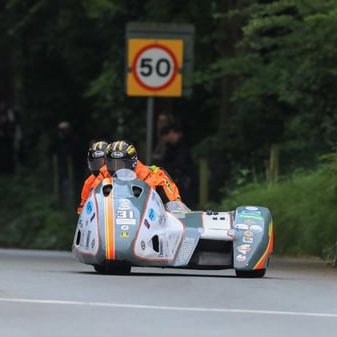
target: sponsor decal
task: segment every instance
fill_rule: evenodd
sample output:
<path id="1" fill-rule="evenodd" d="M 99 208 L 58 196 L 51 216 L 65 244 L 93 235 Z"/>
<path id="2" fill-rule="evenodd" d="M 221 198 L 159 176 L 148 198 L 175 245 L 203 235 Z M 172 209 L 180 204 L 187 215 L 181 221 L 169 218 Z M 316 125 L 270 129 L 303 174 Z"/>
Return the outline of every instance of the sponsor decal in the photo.
<path id="1" fill-rule="evenodd" d="M 246 231 L 242 234 L 247 237 L 253 237 L 253 235 L 254 235 L 252 231 L 246 230 L 248 231 Z"/>
<path id="2" fill-rule="evenodd" d="M 85 227 L 88 227 L 89 220 L 86 220 L 85 223 Z"/>
<path id="3" fill-rule="evenodd" d="M 89 248 L 90 237 L 91 235 L 91 231 L 89 230 L 87 234 L 86 243 L 85 247 L 88 248 Z"/>
<path id="4" fill-rule="evenodd" d="M 82 218 L 80 218 L 78 224 L 78 225 L 82 230 L 83 225 Z"/>
<path id="5" fill-rule="evenodd" d="M 105 155 L 104 151 L 98 150 L 92 153 L 92 155 L 93 158 L 101 158 L 105 156 Z"/>
<path id="6" fill-rule="evenodd" d="M 129 236 L 129 232 L 125 231 L 122 231 L 120 237 L 123 238 L 128 238 Z"/>
<path id="7" fill-rule="evenodd" d="M 146 246 L 145 241 L 141 241 L 141 249 L 144 250 L 145 250 Z"/>
<path id="8" fill-rule="evenodd" d="M 158 218 L 158 222 L 159 226 L 163 227 L 165 224 L 165 222 L 166 218 L 164 214 L 160 215 Z"/>
<path id="9" fill-rule="evenodd" d="M 258 211 L 258 208 L 254 206 L 248 206 L 244 208 L 247 210 L 252 211 Z"/>
<path id="10" fill-rule="evenodd" d="M 96 214 L 94 213 L 96 212 L 94 212 L 90 219 L 90 221 L 91 223 L 94 219 Z"/>
<path id="11" fill-rule="evenodd" d="M 172 194 L 173 192 L 173 190 L 171 185 L 169 181 L 166 180 L 165 183 L 168 189 Z"/>
<path id="12" fill-rule="evenodd" d="M 245 220 L 244 223 L 250 226 L 251 225 L 253 225 L 257 223 L 253 220 Z"/>
<path id="13" fill-rule="evenodd" d="M 196 241 L 197 240 L 192 237 L 186 237 L 182 242 L 180 247 L 178 253 L 176 260 L 178 262 L 187 262 L 187 259 L 189 259 L 195 247 Z"/>
<path id="14" fill-rule="evenodd" d="M 245 254 L 247 254 L 251 249 L 251 245 L 249 244 L 243 244 L 239 246 L 238 245 L 237 249 L 240 253 Z"/>
<path id="15" fill-rule="evenodd" d="M 121 228 L 122 231 L 126 231 L 129 230 L 129 226 L 127 225 L 122 225 Z"/>
<path id="16" fill-rule="evenodd" d="M 262 220 L 263 222 L 263 217 L 261 216 L 250 213 L 247 214 L 239 213 L 238 216 L 241 219 L 247 219 Z"/>
<path id="17" fill-rule="evenodd" d="M 149 228 L 150 230 L 150 225 L 147 219 L 144 219 L 144 224 L 148 230 Z"/>
<path id="18" fill-rule="evenodd" d="M 246 224 L 238 223 L 239 224 L 235 224 L 234 227 L 234 228 L 244 230 L 248 230 L 249 228 L 250 227 Z"/>
<path id="19" fill-rule="evenodd" d="M 163 241 L 162 238 L 159 242 L 159 256 L 162 257 L 164 256 L 163 249 Z"/>
<path id="20" fill-rule="evenodd" d="M 85 231 L 82 231 L 81 233 L 80 246 L 83 247 L 84 245 L 84 243 Z"/>
<path id="21" fill-rule="evenodd" d="M 95 246 L 95 240 L 93 237 L 91 244 L 92 250 Z"/>
<path id="22" fill-rule="evenodd" d="M 261 215 L 261 211 L 252 211 L 246 210 L 242 210 L 241 209 L 240 214 L 247 214 L 256 216 L 260 216 Z"/>
<path id="23" fill-rule="evenodd" d="M 149 217 L 152 222 L 156 220 L 156 214 L 153 208 L 150 208 L 149 211 L 148 215 Z"/>
<path id="24" fill-rule="evenodd" d="M 91 214 L 92 210 L 93 210 L 93 206 L 91 201 L 89 201 L 86 206 L 86 212 L 88 215 Z"/>
<path id="25" fill-rule="evenodd" d="M 111 157 L 114 158 L 122 158 L 123 157 L 123 153 L 119 151 L 115 151 L 111 153 Z"/>
<path id="26" fill-rule="evenodd" d="M 116 224 L 120 224 L 121 225 L 125 224 L 130 225 L 135 225 L 136 223 L 136 219 L 134 218 L 134 214 L 133 210 L 122 210 L 118 209 L 116 213 Z"/>
<path id="27" fill-rule="evenodd" d="M 256 225 L 251 225 L 250 228 L 250 230 L 257 233 L 261 233 L 263 230 L 262 226 Z"/>
<path id="28" fill-rule="evenodd" d="M 136 225 L 136 220 L 134 219 L 116 219 L 116 224 L 121 225 Z"/>
<path id="29" fill-rule="evenodd" d="M 132 204 L 130 200 L 128 199 L 119 199 L 119 209 L 124 210 L 128 210 L 132 208 Z"/>
<path id="30" fill-rule="evenodd" d="M 251 237 L 243 237 L 242 240 L 244 243 L 253 243 L 253 238 Z"/>
<path id="31" fill-rule="evenodd" d="M 239 262 L 245 262 L 246 260 L 246 256 L 241 254 L 239 254 L 236 256 L 236 260 Z"/>

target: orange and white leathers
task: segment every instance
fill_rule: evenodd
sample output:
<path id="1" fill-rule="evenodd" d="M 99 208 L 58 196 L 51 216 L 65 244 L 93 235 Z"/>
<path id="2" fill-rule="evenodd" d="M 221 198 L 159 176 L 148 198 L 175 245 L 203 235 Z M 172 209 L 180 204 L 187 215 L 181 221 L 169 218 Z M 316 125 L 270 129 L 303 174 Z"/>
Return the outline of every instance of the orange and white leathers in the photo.
<path id="1" fill-rule="evenodd" d="M 166 172 L 162 169 L 158 167 L 154 166 L 149 167 L 144 165 L 139 159 L 135 167 L 135 172 L 138 178 L 144 181 L 148 184 L 154 189 L 158 188 L 162 188 L 167 199 L 167 201 L 171 201 L 180 200 L 180 196 L 179 189 Z M 81 196 L 81 203 L 76 213 L 80 214 L 87 199 L 92 189 L 93 189 L 99 185 L 103 179 L 111 177 L 110 173 L 107 169 L 106 165 L 104 165 L 97 176 L 92 175 L 88 177 L 83 186 Z"/>

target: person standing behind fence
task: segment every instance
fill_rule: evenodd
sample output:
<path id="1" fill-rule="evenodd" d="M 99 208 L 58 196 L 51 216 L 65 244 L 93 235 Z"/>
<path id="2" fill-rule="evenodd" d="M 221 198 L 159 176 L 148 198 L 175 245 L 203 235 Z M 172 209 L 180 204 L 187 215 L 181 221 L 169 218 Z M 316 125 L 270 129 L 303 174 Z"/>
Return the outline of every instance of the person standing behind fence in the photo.
<path id="1" fill-rule="evenodd" d="M 194 169 L 189 146 L 187 144 L 185 140 L 182 128 L 178 124 L 174 124 L 161 129 L 161 140 L 165 146 L 165 150 L 159 163 L 159 166 L 164 167 L 169 173 L 175 183 L 179 186 L 182 198 L 188 206 L 194 202 L 193 193 L 194 175 Z"/>
<path id="2" fill-rule="evenodd" d="M 12 109 L 9 109 L 4 102 L 0 102 L 0 155 L 4 160 L 2 161 L 2 165 L 0 165 L 0 173 L 9 174 L 13 174 L 15 170 L 15 161 L 14 150 L 16 125 L 15 121 L 15 117 Z"/>
<path id="3" fill-rule="evenodd" d="M 54 191 L 58 198 L 61 205 L 72 210 L 75 206 L 75 194 L 78 189 L 80 168 L 83 154 L 77 138 L 74 132 L 71 124 L 67 121 L 61 121 L 57 127 L 57 131 L 56 144 L 53 145 L 53 161 L 54 183 Z"/>
<path id="4" fill-rule="evenodd" d="M 156 136 L 154 149 L 152 155 L 152 162 L 155 164 L 159 164 L 165 152 L 165 149 L 166 145 L 162 139 L 161 135 L 161 131 L 165 128 L 173 124 L 174 120 L 173 116 L 171 113 L 165 112 L 164 111 L 159 113 L 156 122 Z"/>

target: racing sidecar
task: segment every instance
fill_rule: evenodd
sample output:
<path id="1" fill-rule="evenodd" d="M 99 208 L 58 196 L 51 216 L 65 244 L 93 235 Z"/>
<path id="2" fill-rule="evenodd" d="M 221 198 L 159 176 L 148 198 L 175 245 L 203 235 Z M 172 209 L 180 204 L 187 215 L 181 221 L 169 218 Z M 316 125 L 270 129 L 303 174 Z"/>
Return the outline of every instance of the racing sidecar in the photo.
<path id="1" fill-rule="evenodd" d="M 202 269 L 222 269 L 233 268 L 239 277 L 264 277 L 269 258 L 273 248 L 273 226 L 271 214 L 267 208 L 258 206 L 241 206 L 232 211 L 215 212 L 209 211 L 191 211 L 184 207 L 179 207 L 179 203 L 169 211 L 165 208 L 159 195 L 144 182 L 136 178 L 133 171 L 124 169 L 116 172 L 115 177 L 104 179 L 100 185 L 93 190 L 84 207 L 77 224 L 72 249 L 75 256 L 83 263 L 92 265 L 98 273 L 113 273 L 117 274 L 130 272 L 132 266 Z"/>

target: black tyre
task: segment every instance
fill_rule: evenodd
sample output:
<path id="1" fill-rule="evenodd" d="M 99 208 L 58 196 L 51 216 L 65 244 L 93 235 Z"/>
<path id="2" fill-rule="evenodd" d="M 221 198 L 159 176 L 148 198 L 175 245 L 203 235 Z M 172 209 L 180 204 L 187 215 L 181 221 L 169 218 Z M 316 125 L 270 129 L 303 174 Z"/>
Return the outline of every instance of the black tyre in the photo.
<path id="1" fill-rule="evenodd" d="M 105 265 L 93 265 L 94 268 L 97 273 L 104 274 L 106 273 L 106 270 Z"/>
<path id="2" fill-rule="evenodd" d="M 129 274 L 131 270 L 131 266 L 127 265 L 94 265 L 94 268 L 96 272 L 100 274 L 119 275 L 124 275 Z"/>
<path id="3" fill-rule="evenodd" d="M 236 274 L 237 277 L 242 278 L 261 278 L 265 276 L 266 270 L 267 269 L 260 269 L 258 270 L 235 270 Z"/>

